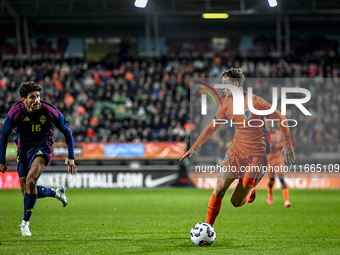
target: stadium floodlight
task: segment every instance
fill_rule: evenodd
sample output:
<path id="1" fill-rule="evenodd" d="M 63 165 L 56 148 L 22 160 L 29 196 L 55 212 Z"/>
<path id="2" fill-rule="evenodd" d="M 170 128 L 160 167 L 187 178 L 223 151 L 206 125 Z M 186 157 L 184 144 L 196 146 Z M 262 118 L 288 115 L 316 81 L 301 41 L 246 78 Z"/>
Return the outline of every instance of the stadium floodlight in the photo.
<path id="1" fill-rule="evenodd" d="M 275 0 L 268 0 L 268 3 L 271 8 L 272 6 L 272 8 L 277 6 L 277 1 Z"/>
<path id="2" fill-rule="evenodd" d="M 148 0 L 135 0 L 135 1 L 134 5 L 139 8 L 145 8 L 148 2 Z"/>
<path id="3" fill-rule="evenodd" d="M 230 16 L 226 13 L 203 13 L 202 16 L 205 19 L 226 19 Z"/>

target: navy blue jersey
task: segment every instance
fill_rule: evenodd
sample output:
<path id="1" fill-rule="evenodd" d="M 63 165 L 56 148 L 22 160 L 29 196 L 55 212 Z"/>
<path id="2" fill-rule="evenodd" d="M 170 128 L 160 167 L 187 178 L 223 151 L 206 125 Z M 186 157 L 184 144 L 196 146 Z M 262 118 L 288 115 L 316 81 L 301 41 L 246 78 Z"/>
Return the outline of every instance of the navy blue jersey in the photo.
<path id="1" fill-rule="evenodd" d="M 17 133 L 17 137 L 15 141 L 17 144 L 19 149 L 45 145 L 52 145 L 54 141 L 52 128 L 53 124 L 64 134 L 68 149 L 68 158 L 74 159 L 74 152 L 72 135 L 66 120 L 62 113 L 55 107 L 51 104 L 44 101 L 40 101 L 40 108 L 38 111 L 31 113 L 26 109 L 23 101 L 18 102 L 11 108 L 6 117 L 1 134 L 0 141 L 0 162 L 1 164 L 6 162 L 5 157 L 8 137 L 12 129 L 15 129 Z"/>

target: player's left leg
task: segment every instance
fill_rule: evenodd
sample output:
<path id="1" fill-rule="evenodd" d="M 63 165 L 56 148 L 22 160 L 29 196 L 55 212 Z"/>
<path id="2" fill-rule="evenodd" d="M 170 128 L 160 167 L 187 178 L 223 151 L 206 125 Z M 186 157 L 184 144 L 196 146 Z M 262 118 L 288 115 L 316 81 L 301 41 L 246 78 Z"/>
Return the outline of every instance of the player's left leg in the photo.
<path id="1" fill-rule="evenodd" d="M 289 207 L 291 206 L 291 202 L 289 200 L 289 193 L 288 188 L 284 179 L 284 175 L 283 174 L 279 174 L 278 176 L 281 183 L 282 189 L 281 188 L 284 201 L 284 205 L 285 207 Z"/>
<path id="2" fill-rule="evenodd" d="M 236 207 L 241 206 L 246 203 L 251 203 L 255 200 L 256 196 L 256 192 L 255 188 L 262 178 L 264 174 L 263 166 L 267 166 L 267 157 L 265 156 L 260 157 L 254 156 L 248 156 L 243 159 L 244 166 L 243 164 L 242 173 L 240 177 L 240 180 L 233 193 L 231 199 L 232 204 Z"/>
<path id="3" fill-rule="evenodd" d="M 239 207 L 248 202 L 250 198 L 252 199 L 251 203 L 255 198 L 253 197 L 256 197 L 256 193 L 255 189 L 248 187 L 241 182 L 239 182 L 234 190 L 232 195 L 231 198 L 231 203 L 232 203 L 234 207 Z M 253 196 L 252 198 L 250 197 Z"/>
<path id="4" fill-rule="evenodd" d="M 62 186 L 58 187 L 56 190 L 51 188 L 38 185 L 37 186 L 37 190 L 38 196 L 37 198 L 54 197 L 58 199 L 63 207 L 67 206 L 68 200 L 65 194 L 66 188 L 65 188 Z"/>

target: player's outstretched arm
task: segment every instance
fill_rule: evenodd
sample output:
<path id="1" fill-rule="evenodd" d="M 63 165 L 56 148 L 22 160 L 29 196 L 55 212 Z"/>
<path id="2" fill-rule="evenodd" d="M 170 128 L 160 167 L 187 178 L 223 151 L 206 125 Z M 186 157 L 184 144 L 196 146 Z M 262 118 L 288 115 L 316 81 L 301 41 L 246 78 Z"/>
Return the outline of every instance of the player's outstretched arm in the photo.
<path id="1" fill-rule="evenodd" d="M 8 140 L 8 138 L 11 132 L 13 123 L 12 119 L 10 119 L 8 115 L 7 115 L 5 120 L 3 124 L 3 127 L 1 131 L 0 140 L 0 170 L 3 174 L 7 169 L 6 158 L 6 152 Z"/>
<path id="2" fill-rule="evenodd" d="M 191 158 L 194 153 L 195 155 L 196 151 L 192 149 L 189 149 L 182 157 L 180 160 L 180 162 L 184 160 L 184 159 L 188 157 Z"/>
<path id="3" fill-rule="evenodd" d="M 65 164 L 68 165 L 68 174 L 72 174 L 72 175 L 77 173 L 77 167 L 74 161 L 74 146 L 72 134 L 70 129 L 64 116 L 59 111 L 59 118 L 57 118 L 54 122 L 54 123 L 59 130 L 64 134 L 68 150 L 68 158 L 65 159 Z"/>
<path id="4" fill-rule="evenodd" d="M 68 165 L 68 174 L 70 174 L 71 172 L 72 175 L 77 173 L 77 167 L 73 159 L 66 158 L 65 161 L 65 165 Z"/>
<path id="5" fill-rule="evenodd" d="M 5 173 L 7 169 L 7 165 L 5 162 L 4 164 L 0 164 L 0 172 Z"/>
<path id="6" fill-rule="evenodd" d="M 192 155 L 195 154 L 198 149 L 214 134 L 221 125 L 222 124 L 216 124 L 213 119 L 213 121 L 209 124 L 208 124 L 197 139 L 193 146 L 184 154 L 180 160 L 181 161 L 188 157 L 191 158 Z"/>
<path id="7" fill-rule="evenodd" d="M 68 125 L 67 121 L 64 116 L 58 109 L 53 106 L 59 114 L 58 117 L 56 114 L 55 117 L 53 120 L 54 125 L 61 131 L 64 135 L 68 150 L 68 158 L 69 160 L 74 159 L 74 144 L 73 140 L 72 133 Z M 66 160 L 65 163 L 66 165 Z M 73 163 L 74 165 L 74 160 Z M 70 173 L 70 168 L 69 171 Z"/>

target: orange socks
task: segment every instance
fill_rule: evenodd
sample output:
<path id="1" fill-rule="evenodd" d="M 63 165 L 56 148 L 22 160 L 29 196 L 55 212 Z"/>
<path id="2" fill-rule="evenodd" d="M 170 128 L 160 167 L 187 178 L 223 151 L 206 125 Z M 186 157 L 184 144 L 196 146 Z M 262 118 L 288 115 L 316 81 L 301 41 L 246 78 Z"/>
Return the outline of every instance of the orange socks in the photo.
<path id="1" fill-rule="evenodd" d="M 283 190 L 282 188 L 282 193 L 284 201 L 288 201 L 289 199 L 289 195 L 288 190 L 289 189 L 285 188 Z"/>
<path id="2" fill-rule="evenodd" d="M 209 201 L 208 207 L 207 214 L 205 222 L 206 222 L 213 226 L 214 223 L 216 218 L 219 213 L 221 206 L 221 204 L 223 197 L 216 197 L 213 192 L 212 194 Z"/>

